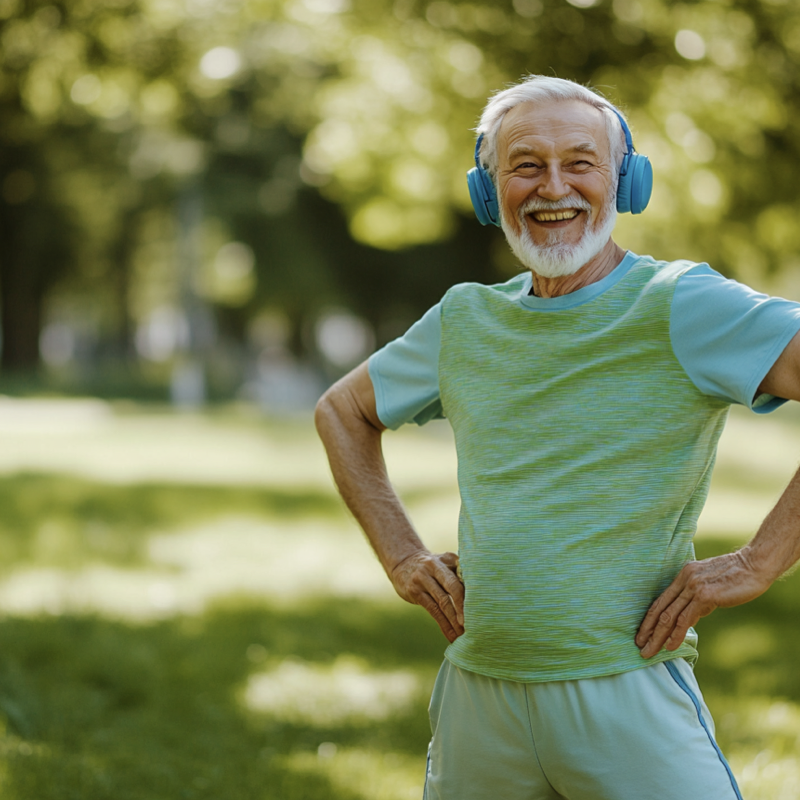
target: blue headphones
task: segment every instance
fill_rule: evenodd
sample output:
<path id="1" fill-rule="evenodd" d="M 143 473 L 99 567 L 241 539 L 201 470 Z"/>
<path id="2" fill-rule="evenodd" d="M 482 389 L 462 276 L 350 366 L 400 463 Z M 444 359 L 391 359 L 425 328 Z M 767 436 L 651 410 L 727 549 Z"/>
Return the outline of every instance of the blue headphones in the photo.
<path id="1" fill-rule="evenodd" d="M 648 157 L 635 152 L 630 131 L 622 115 L 611 106 L 607 106 L 619 118 L 626 141 L 626 151 L 620 168 L 616 199 L 616 209 L 620 213 L 640 214 L 646 207 L 651 196 L 653 180 L 653 172 Z M 489 173 L 480 165 L 480 149 L 483 139 L 482 134 L 477 141 L 475 151 L 475 167 L 469 170 L 467 174 L 468 187 L 474 210 L 482 225 L 500 225 L 498 203 L 495 187 Z"/>

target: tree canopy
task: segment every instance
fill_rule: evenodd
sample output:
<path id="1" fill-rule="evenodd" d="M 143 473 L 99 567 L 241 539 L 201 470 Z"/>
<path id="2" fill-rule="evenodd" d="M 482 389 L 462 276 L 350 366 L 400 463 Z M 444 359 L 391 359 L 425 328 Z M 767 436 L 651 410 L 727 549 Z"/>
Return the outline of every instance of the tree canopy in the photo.
<path id="1" fill-rule="evenodd" d="M 655 173 L 654 197 L 644 216 L 620 220 L 617 237 L 624 246 L 662 258 L 705 260 L 727 273 L 756 283 L 773 274 L 791 275 L 798 263 L 798 213 L 800 8 L 788 0 L 505 0 L 493 3 L 400 0 L 0 0 L 0 273 L 4 368 L 35 365 L 43 320 L 76 313 L 117 354 L 128 352 L 137 326 L 154 310 L 194 291 L 213 309 L 217 328 L 240 341 L 249 320 L 278 307 L 290 317 L 295 351 L 309 350 L 308 324 L 328 306 L 350 307 L 372 322 L 381 340 L 418 315 L 453 281 L 499 279 L 516 268 L 499 232 L 480 229 L 471 214 L 464 174 L 472 165 L 473 129 L 488 95 L 529 73 L 554 74 L 594 86 L 629 114 L 637 149 L 651 157 Z M 201 265 L 190 275 L 179 265 L 189 259 Z"/>

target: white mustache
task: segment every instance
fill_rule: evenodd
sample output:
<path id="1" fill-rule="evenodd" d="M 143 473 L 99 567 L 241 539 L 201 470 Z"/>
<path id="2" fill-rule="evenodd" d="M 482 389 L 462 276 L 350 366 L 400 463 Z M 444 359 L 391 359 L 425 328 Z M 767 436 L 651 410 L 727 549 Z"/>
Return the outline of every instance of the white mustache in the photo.
<path id="1" fill-rule="evenodd" d="M 567 197 L 554 201 L 550 201 L 543 198 L 532 198 L 525 203 L 519 210 L 519 215 L 521 219 L 528 214 L 540 211 L 558 211 L 568 209 L 577 209 L 591 212 L 592 208 L 589 202 L 580 196 L 572 197 Z"/>

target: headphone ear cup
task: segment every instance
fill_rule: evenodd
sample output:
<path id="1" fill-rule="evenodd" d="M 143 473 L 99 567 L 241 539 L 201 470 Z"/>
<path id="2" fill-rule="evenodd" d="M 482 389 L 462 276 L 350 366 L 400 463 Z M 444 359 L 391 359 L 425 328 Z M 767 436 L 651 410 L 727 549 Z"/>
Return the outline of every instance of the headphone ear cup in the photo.
<path id="1" fill-rule="evenodd" d="M 492 224 L 499 226 L 499 215 L 497 198 L 494 186 L 488 172 L 480 167 L 475 167 L 467 172 L 468 186 L 471 200 L 477 217 L 482 225 Z"/>
<path id="2" fill-rule="evenodd" d="M 653 170 L 648 157 L 640 154 L 634 154 L 632 166 L 633 172 L 631 187 L 631 214 L 640 214 L 647 207 L 652 193 L 653 181 Z"/>
<path id="3" fill-rule="evenodd" d="M 640 214 L 647 206 L 652 193 L 653 177 L 652 167 L 647 156 L 632 152 L 628 161 L 626 174 L 619 177 L 617 193 L 617 212 L 624 213 Z"/>

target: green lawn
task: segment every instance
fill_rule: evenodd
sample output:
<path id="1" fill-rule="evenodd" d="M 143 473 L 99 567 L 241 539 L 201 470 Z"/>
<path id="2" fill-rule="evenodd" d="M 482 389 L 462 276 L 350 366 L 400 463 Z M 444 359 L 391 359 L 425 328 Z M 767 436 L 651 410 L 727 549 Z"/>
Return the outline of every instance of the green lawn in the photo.
<path id="1" fill-rule="evenodd" d="M 0 790 L 4 800 L 173 800 L 180 798 L 279 800 L 398 800 L 421 797 L 427 728 L 426 702 L 445 644 L 432 620 L 394 597 L 374 559 L 335 495 L 308 417 L 270 421 L 236 406 L 198 416 L 95 401 L 0 401 L 0 742 Z M 800 797 L 800 764 L 796 761 L 800 732 L 800 580 L 790 577 L 748 606 L 716 613 L 701 623 L 700 681 L 717 719 L 718 733 L 749 800 Z M 741 542 L 789 478 L 800 451 L 800 424 L 792 411 L 764 420 L 736 414 L 721 447 L 719 468 L 697 546 L 699 557 L 731 549 Z M 458 507 L 451 440 L 445 426 L 406 430 L 388 438 L 386 460 L 425 538 L 437 549 L 453 548 Z"/>

